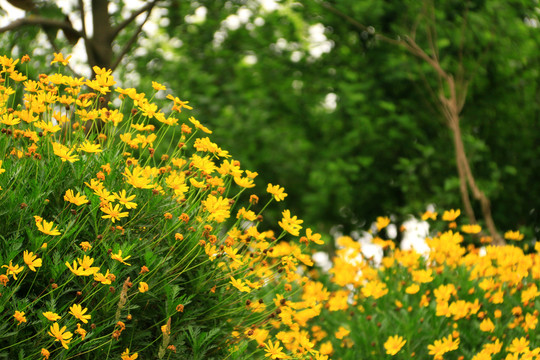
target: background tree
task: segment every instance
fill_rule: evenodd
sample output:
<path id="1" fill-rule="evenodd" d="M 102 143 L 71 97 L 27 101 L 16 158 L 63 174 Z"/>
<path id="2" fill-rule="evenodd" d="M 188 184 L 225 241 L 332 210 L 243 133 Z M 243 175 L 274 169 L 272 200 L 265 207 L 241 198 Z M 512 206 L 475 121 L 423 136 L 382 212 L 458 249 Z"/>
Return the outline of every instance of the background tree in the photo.
<path id="1" fill-rule="evenodd" d="M 126 85 L 145 85 L 158 78 L 176 93 L 195 104 L 194 115 L 212 125 L 217 142 L 242 161 L 243 165 L 259 172 L 258 186 L 265 187 L 268 182 L 284 185 L 288 194 L 287 205 L 322 233 L 339 224 L 342 231 L 348 232 L 382 214 L 420 214 L 430 202 L 440 208 L 461 208 L 460 184 L 451 136 L 437 107 L 436 99 L 425 88 L 438 89 L 437 76 L 429 65 L 398 48 L 382 44 L 376 35 L 382 33 L 398 41 L 397 35 L 416 33 L 415 41 L 432 57 L 428 38 L 420 33 L 419 17 L 431 19 L 428 25 L 436 28 L 438 57 L 444 69 L 456 75 L 460 62 L 470 77 L 461 118 L 463 142 L 477 185 L 491 201 L 493 220 L 501 230 L 514 229 L 518 226 L 532 239 L 538 225 L 538 201 L 540 189 L 534 185 L 540 168 L 537 146 L 540 142 L 538 88 L 539 37 L 534 6 L 526 1 L 437 1 L 432 17 L 427 17 L 419 2 L 407 1 L 397 3 L 366 0 L 284 2 L 272 7 L 245 0 L 218 4 L 212 1 L 158 1 L 151 14 L 159 14 L 159 28 L 150 34 L 143 26 L 116 70 Z M 146 17 L 145 13 L 125 27 L 116 37 L 111 48 L 119 54 Z M 0 39 L 5 48 L 16 44 L 21 52 L 27 34 L 9 32 Z M 111 1 L 109 5 L 110 23 L 119 26 L 124 2 Z M 325 4 L 372 28 L 359 29 Z M 68 43 L 60 31 L 56 40 Z M 471 206 L 476 213 L 481 207 L 476 203 Z"/>

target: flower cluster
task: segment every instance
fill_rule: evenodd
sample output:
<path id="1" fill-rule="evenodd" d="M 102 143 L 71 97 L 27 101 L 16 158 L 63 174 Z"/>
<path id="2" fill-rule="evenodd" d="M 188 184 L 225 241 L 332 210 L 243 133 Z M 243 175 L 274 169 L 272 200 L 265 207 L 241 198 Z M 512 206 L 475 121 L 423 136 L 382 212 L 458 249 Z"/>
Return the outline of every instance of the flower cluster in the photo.
<path id="1" fill-rule="evenodd" d="M 115 359 L 158 358 L 237 358 L 248 350 L 252 357 L 325 359 L 301 327 L 319 314 L 322 305 L 316 300 L 289 301 L 292 291 L 308 281 L 299 274 L 313 264 L 306 250 L 311 242 L 322 245 L 321 235 L 301 227 L 302 221 L 286 210 L 280 225 L 264 227 L 256 194 L 246 194 L 253 186 L 257 173 L 245 169 L 207 136 L 212 131 L 192 116 L 184 114 L 193 108 L 174 95 L 154 97 L 157 92 L 167 92 L 166 86 L 153 82 L 155 93 L 149 96 L 132 88 L 118 88 L 110 70 L 94 67 L 95 79 L 76 78 L 62 74 L 70 59 L 56 53 L 52 62 L 60 71 L 30 79 L 26 62 L 0 56 L 0 149 L 0 244 L 0 302 L 2 326 L 0 330 L 0 352 L 11 358 L 26 356 L 37 359 L 94 358 L 106 354 Z M 281 186 L 268 184 L 265 209 L 270 202 L 283 200 L 287 195 Z M 290 234 L 303 238 L 299 245 L 285 241 Z M 153 98 L 166 98 L 162 107 Z"/>
<path id="2" fill-rule="evenodd" d="M 540 359 L 540 342 L 536 334 L 539 314 L 538 307 L 540 296 L 540 244 L 536 243 L 534 251 L 529 253 L 514 245 L 492 246 L 490 238 L 482 235 L 480 225 L 457 225 L 460 210 L 444 211 L 441 222 L 437 222 L 437 213 L 427 212 L 421 217 L 440 230 L 427 237 L 424 246 L 398 248 L 393 240 L 385 240 L 386 230 L 391 222 L 389 218 L 378 218 L 371 232 L 360 242 L 346 235 L 337 239 L 338 248 L 328 271 L 311 272 L 313 280 L 304 284 L 300 291 L 302 299 L 317 299 L 322 308 L 318 317 L 302 325 L 304 331 L 319 345 L 320 353 L 335 358 L 347 358 L 378 359 L 390 357 L 406 359 L 412 358 L 441 360 L 446 359 Z M 517 231 L 509 231 L 504 235 L 508 240 L 521 241 L 525 236 Z"/>

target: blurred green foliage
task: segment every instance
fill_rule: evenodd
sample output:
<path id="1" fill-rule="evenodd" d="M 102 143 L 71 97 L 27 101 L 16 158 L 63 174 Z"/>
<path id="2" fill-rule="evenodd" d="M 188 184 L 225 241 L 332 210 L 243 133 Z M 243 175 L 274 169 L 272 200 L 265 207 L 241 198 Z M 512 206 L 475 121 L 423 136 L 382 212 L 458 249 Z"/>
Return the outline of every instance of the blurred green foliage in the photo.
<path id="1" fill-rule="evenodd" d="M 187 2 L 163 1 L 157 3 L 161 20 L 157 33 L 142 32 L 132 50 L 127 54 L 117 72 L 127 85 L 139 86 L 153 80 L 165 83 L 173 92 L 197 105 L 192 114 L 213 129 L 216 142 L 229 151 L 247 168 L 259 172 L 258 186 L 265 188 L 268 182 L 282 184 L 288 193 L 287 206 L 322 233 L 339 224 L 347 232 L 383 214 L 417 214 L 424 211 L 426 204 L 435 204 L 440 208 L 461 208 L 452 138 L 426 86 L 436 86 L 436 77 L 429 67 L 400 48 L 377 40 L 377 34 L 382 33 L 392 38 L 414 33 L 417 43 L 428 50 L 425 26 L 435 26 L 441 65 L 454 73 L 462 63 L 463 74 L 470 75 L 466 103 L 462 113 L 462 130 L 467 151 L 477 182 L 491 200 L 494 219 L 500 231 L 519 228 L 529 236 L 538 235 L 540 187 L 535 184 L 540 173 L 539 44 L 538 13 L 534 2 L 514 0 L 436 1 L 434 14 L 428 12 L 429 1 L 406 0 L 398 2 L 366 0 L 280 1 L 277 10 L 266 10 L 259 1 L 239 0 L 221 2 L 200 0 Z M 41 45 L 34 43 L 23 29 L 3 36 L 0 40 L 6 52 L 15 45 L 21 54 Z M 316 24 L 324 25 L 324 35 L 331 46 L 319 56 L 310 55 L 316 46 L 308 37 Z M 362 31 L 337 12 L 373 28 Z M 193 15 L 203 7 L 207 10 L 204 21 L 193 21 Z M 224 25 L 238 14 L 250 16 L 241 17 L 237 28 Z M 323 105 L 335 95 L 335 107 Z M 127 33 L 117 39 L 119 44 L 130 39 Z M 119 22 L 122 13 L 118 12 L 110 14 Z M 40 52 L 50 57 L 53 51 L 47 49 Z M 279 218 L 278 211 L 265 215 Z M 120 9 L 125 3 L 112 1 Z"/>

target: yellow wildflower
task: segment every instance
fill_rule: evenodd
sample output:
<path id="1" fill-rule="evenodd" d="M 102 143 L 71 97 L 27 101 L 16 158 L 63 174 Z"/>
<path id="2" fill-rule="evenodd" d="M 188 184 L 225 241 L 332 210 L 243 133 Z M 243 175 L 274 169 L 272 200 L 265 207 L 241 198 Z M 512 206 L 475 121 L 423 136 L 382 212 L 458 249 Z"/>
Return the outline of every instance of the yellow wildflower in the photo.
<path id="1" fill-rule="evenodd" d="M 35 272 L 36 271 L 36 267 L 41 267 L 42 265 L 42 259 L 37 259 L 37 255 L 33 254 L 33 252 L 28 252 L 26 249 L 23 254 L 23 258 L 25 263 L 26 263 L 30 270 Z"/>
<path id="2" fill-rule="evenodd" d="M 83 309 L 81 305 L 79 304 L 75 304 L 68 309 L 70 309 L 69 313 L 84 323 L 88 323 L 88 319 L 90 319 L 92 315 L 85 315 L 85 313 L 89 310 L 86 308 Z"/>
<path id="3" fill-rule="evenodd" d="M 67 326 L 63 326 L 61 329 L 58 324 L 59 323 L 54 323 L 50 328 L 48 332 L 49 335 L 55 338 L 55 341 L 60 341 L 62 345 L 65 349 L 66 349 L 70 348 L 66 345 L 71 341 L 73 335 L 70 331 L 65 331 Z"/>
<path id="4" fill-rule="evenodd" d="M 384 344 L 384 347 L 386 351 L 386 354 L 390 355 L 394 355 L 398 353 L 405 344 L 407 342 L 400 336 L 396 335 L 394 336 L 390 336 Z"/>

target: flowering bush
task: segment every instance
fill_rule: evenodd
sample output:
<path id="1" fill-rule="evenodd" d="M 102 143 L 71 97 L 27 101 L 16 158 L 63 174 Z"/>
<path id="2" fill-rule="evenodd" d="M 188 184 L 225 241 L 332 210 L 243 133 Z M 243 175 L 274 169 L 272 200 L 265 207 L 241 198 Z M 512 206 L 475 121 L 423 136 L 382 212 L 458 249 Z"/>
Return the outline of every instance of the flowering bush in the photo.
<path id="1" fill-rule="evenodd" d="M 307 281 L 300 276 L 301 269 L 313 264 L 304 252 L 309 242 L 321 243 L 320 236 L 308 229 L 299 245 L 284 243 L 285 236 L 300 236 L 302 220 L 284 210 L 280 235 L 263 229 L 261 214 L 250 207 L 260 201 L 256 195 L 247 195 L 257 174 L 243 169 L 228 153 L 210 140 L 211 131 L 193 117 L 184 116 L 189 104 L 170 94 L 163 108 L 154 102 L 155 93 L 167 91 L 164 85 L 153 83 L 154 93 L 150 97 L 133 89 L 113 88 L 115 81 L 108 69 L 94 68 L 96 79 L 72 78 L 61 73 L 69 60 L 56 53 L 51 65 L 59 66 L 59 72 L 29 80 L 25 62 L 1 56 L 0 111 L 0 266 L 0 354 L 10 359 L 124 359 L 149 358 L 186 359 L 284 357 L 325 359 L 298 325 L 294 338 L 282 339 L 276 335 L 294 321 L 301 325 L 319 314 L 321 305 L 313 301 L 289 302 L 291 291 Z M 280 186 L 269 184 L 265 202 L 280 201 L 287 195 Z M 238 208 L 239 199 L 248 197 L 251 206 Z"/>
<path id="2" fill-rule="evenodd" d="M 392 240 L 383 240 L 390 218 L 378 218 L 370 245 L 378 245 L 381 253 L 379 258 L 367 254 L 368 244 L 357 241 L 346 235 L 337 239 L 338 249 L 329 270 L 310 273 L 315 280 L 302 288 L 302 297 L 317 299 L 323 306 L 319 318 L 309 321 L 305 327 L 320 347 L 320 352 L 336 359 L 379 359 L 392 357 L 398 359 L 471 359 L 475 360 L 496 359 L 540 359 L 540 336 L 536 330 L 539 316 L 540 244 L 536 243 L 535 252 L 527 254 L 516 245 L 492 246 L 488 237 L 472 237 L 482 231 L 479 226 L 463 225 L 458 228 L 459 210 L 445 211 L 441 221 L 436 221 L 437 213 L 426 212 L 424 219 L 431 219 L 433 227 L 440 229 L 426 239 L 425 251 L 397 248 Z M 524 236 L 518 231 L 510 231 L 504 234 L 508 241 L 522 241 Z"/>

